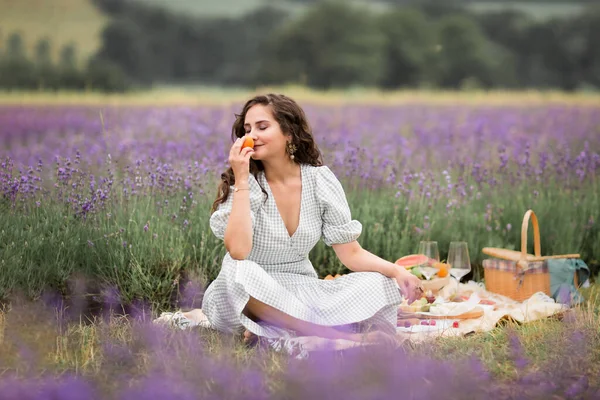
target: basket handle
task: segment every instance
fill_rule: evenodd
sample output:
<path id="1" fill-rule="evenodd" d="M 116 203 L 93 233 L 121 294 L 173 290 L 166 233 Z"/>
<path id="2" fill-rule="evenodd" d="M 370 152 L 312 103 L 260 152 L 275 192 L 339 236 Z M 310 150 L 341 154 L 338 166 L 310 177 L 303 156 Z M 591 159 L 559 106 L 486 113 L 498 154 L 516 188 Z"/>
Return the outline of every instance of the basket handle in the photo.
<path id="1" fill-rule="evenodd" d="M 533 210 L 528 210 L 525 214 L 523 219 L 521 231 L 521 259 L 517 263 L 517 267 L 523 267 L 527 265 L 527 244 L 528 232 L 529 220 L 531 220 L 533 226 L 534 240 L 534 255 L 537 257 L 541 257 L 541 251 L 540 238 L 539 225 L 537 217 Z"/>

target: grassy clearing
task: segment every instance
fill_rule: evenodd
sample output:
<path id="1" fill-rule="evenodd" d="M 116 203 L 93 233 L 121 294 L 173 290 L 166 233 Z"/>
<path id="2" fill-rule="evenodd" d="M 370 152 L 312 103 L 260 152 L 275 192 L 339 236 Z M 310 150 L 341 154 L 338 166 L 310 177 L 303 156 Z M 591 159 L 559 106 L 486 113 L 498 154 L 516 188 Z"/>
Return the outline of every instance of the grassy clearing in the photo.
<path id="1" fill-rule="evenodd" d="M 48 38 L 51 42 L 53 55 L 57 60 L 62 46 L 73 43 L 76 47 L 78 57 L 80 62 L 85 62 L 89 56 L 95 53 L 101 44 L 101 32 L 108 19 L 87 0 L 0 0 L 0 48 L 5 45 L 5 41 L 11 33 L 16 32 L 21 34 L 29 56 L 33 55 L 36 44 L 40 39 Z"/>

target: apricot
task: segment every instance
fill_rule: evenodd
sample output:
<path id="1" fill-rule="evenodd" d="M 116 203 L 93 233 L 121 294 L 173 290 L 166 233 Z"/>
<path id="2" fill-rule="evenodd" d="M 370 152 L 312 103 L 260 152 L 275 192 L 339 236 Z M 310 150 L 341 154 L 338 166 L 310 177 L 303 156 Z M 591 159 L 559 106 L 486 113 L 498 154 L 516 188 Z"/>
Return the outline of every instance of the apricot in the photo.
<path id="1" fill-rule="evenodd" d="M 254 141 L 251 136 L 246 136 L 242 145 L 242 149 L 243 149 L 247 147 L 254 148 Z"/>
<path id="2" fill-rule="evenodd" d="M 437 275 L 441 278 L 448 276 L 449 270 L 449 264 L 440 262 L 436 263 L 434 263 L 433 266 L 438 269 Z"/>

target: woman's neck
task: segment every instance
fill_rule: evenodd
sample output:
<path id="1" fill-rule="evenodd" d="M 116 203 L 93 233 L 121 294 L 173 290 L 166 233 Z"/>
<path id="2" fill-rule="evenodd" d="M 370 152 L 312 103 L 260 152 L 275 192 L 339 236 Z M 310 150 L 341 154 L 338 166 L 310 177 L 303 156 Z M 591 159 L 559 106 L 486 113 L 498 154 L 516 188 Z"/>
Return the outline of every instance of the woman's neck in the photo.
<path id="1" fill-rule="evenodd" d="M 283 183 L 283 184 L 287 183 L 291 179 L 296 178 L 300 176 L 300 165 L 288 159 L 282 159 L 284 160 L 273 162 L 267 162 L 263 161 L 264 171 L 265 176 L 268 182 L 278 184 Z"/>

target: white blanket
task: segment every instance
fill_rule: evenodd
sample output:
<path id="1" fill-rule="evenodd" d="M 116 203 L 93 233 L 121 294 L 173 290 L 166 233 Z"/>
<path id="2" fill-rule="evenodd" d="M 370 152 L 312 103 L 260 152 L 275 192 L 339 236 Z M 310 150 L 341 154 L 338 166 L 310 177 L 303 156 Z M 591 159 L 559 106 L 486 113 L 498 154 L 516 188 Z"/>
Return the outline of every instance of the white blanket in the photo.
<path id="1" fill-rule="evenodd" d="M 455 320 L 436 320 L 436 325 L 416 325 L 409 328 L 398 327 L 396 331 L 408 333 L 411 341 L 420 342 L 424 340 L 442 336 L 461 336 L 469 333 L 490 331 L 497 325 L 500 320 L 508 318 L 521 323 L 525 323 L 555 315 L 568 309 L 566 305 L 555 302 L 552 298 L 541 292 L 536 293 L 523 302 L 518 302 L 507 297 L 486 291 L 483 285 L 472 281 L 466 284 L 458 284 L 452 279 L 450 284 L 441 290 L 436 301 L 439 305 L 432 307 L 430 314 L 451 316 L 461 314 L 472 310 L 476 307 L 483 309 L 484 313 L 482 317 L 473 319 L 458 320 L 458 328 L 452 327 Z M 455 303 L 445 301 L 457 295 L 470 296 L 465 302 Z M 491 300 L 497 304 L 491 305 L 478 304 L 481 299 Z"/>
<path id="2" fill-rule="evenodd" d="M 473 310 L 476 306 L 481 308 L 485 311 L 482 317 L 474 319 L 458 320 L 458 327 L 453 327 L 454 319 L 436 319 L 435 324 L 425 325 L 416 324 L 409 327 L 397 327 L 397 334 L 407 340 L 417 343 L 437 337 L 460 336 L 474 332 L 484 332 L 492 330 L 501 319 L 509 318 L 521 323 L 525 323 L 551 316 L 566 310 L 567 306 L 555 302 L 552 298 L 541 292 L 536 293 L 530 298 L 522 302 L 517 302 L 509 298 L 486 291 L 483 285 L 475 282 L 470 282 L 466 284 L 458 284 L 453 278 L 449 284 L 441 290 L 429 314 L 438 316 L 442 315 L 449 316 L 458 315 Z M 300 358 L 307 357 L 310 351 L 329 349 L 341 350 L 360 345 L 355 342 L 340 339 L 334 340 L 315 337 L 296 337 L 270 341 L 271 346 L 278 350 L 283 350 Z M 187 312 L 163 313 L 153 322 L 165 324 L 182 329 L 199 326 L 211 329 L 211 324 L 201 309 L 195 309 Z M 446 300 L 458 295 L 468 297 L 466 301 L 457 303 Z M 479 303 L 481 299 L 491 300 L 497 304 L 491 305 L 483 305 Z"/>

